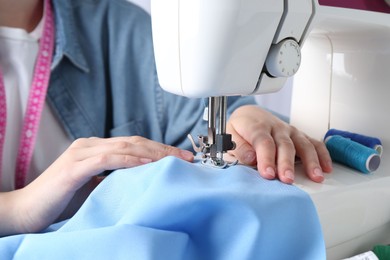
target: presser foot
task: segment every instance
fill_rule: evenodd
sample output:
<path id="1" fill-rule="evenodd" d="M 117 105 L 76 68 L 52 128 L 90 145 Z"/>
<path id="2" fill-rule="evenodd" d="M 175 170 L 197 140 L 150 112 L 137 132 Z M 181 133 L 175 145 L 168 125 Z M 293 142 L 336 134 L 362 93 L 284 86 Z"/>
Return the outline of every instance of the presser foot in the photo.
<path id="1" fill-rule="evenodd" d="M 213 159 L 208 156 L 205 157 L 207 158 L 203 158 L 201 162 L 203 165 L 210 166 L 210 167 L 222 169 L 233 166 L 238 164 L 238 160 L 232 162 L 228 162 L 224 160 L 219 158 Z"/>
<path id="2" fill-rule="evenodd" d="M 233 161 L 229 162 L 229 161 L 223 159 L 224 152 L 209 152 L 212 150 L 210 145 L 204 140 L 208 140 L 203 136 L 198 136 L 198 139 L 200 146 L 196 145 L 194 140 L 191 135 L 187 135 L 190 140 L 192 144 L 193 148 L 199 155 L 197 156 L 203 165 L 221 169 L 229 167 L 238 164 L 238 160 Z M 234 142 L 230 147 L 234 148 Z M 212 155 L 217 155 L 215 156 L 210 156 Z"/>

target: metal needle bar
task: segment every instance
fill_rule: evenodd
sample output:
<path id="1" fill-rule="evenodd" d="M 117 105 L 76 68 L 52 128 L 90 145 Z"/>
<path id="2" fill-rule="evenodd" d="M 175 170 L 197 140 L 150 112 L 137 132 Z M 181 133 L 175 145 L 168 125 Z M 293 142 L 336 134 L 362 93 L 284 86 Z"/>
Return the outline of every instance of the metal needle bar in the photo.
<path id="1" fill-rule="evenodd" d="M 216 122 L 216 97 L 211 97 L 209 98 L 208 117 L 208 144 L 212 145 L 213 144 L 215 143 Z"/>
<path id="2" fill-rule="evenodd" d="M 221 96 L 223 97 L 219 97 L 219 131 L 218 133 L 222 135 L 225 134 L 226 134 L 226 119 L 227 101 L 227 97 L 225 96 Z"/>

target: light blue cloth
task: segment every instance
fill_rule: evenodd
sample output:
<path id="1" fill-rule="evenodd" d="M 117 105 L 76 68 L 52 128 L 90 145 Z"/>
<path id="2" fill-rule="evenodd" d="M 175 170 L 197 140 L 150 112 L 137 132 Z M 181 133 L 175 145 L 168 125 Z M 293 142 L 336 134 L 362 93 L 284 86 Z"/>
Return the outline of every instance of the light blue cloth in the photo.
<path id="1" fill-rule="evenodd" d="M 157 162 L 134 168 L 116 171 L 109 176 L 98 186 L 75 216 L 54 231 L 40 234 L 28 234 L 0 238 L 0 259 L 144 259 L 183 259 L 187 260 L 196 259 L 228 260 L 247 259 L 289 259 L 310 260 L 325 259 L 325 248 L 321 229 L 315 208 L 309 196 L 295 186 L 283 184 L 278 181 L 270 181 L 262 179 L 255 170 L 242 166 L 234 166 L 227 169 L 215 169 L 197 164 L 192 164 L 172 157 L 168 157 Z"/>

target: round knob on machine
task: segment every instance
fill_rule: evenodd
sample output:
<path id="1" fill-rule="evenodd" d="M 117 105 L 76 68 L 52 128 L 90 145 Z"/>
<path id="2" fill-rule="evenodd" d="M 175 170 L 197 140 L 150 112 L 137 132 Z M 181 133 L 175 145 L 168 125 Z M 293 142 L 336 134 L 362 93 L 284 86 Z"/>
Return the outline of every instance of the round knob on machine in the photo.
<path id="1" fill-rule="evenodd" d="M 266 60 L 266 67 L 268 72 L 274 77 L 286 77 L 293 76 L 297 72 L 301 62 L 301 53 L 299 44 L 295 40 L 289 39 L 285 39 L 277 44 L 273 44 L 270 49 L 268 56 Z"/>

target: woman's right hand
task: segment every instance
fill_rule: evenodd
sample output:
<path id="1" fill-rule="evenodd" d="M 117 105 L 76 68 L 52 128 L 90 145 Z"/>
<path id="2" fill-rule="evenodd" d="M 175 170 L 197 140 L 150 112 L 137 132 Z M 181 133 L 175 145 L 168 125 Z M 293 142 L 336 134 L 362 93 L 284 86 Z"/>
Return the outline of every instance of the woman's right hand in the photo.
<path id="1" fill-rule="evenodd" d="M 70 186 L 76 190 L 88 181 L 91 177 L 101 173 L 106 170 L 112 170 L 122 168 L 128 168 L 159 160 L 167 156 L 174 156 L 188 161 L 192 161 L 194 157 L 192 153 L 178 148 L 160 143 L 138 136 L 133 136 L 129 137 L 116 137 L 103 139 L 94 137 L 90 138 L 82 138 L 75 141 L 47 170 L 56 174 L 61 173 L 65 175 L 67 179 L 71 181 Z"/>
<path id="2" fill-rule="evenodd" d="M 82 138 L 74 141 L 66 151 L 46 170 L 34 181 L 21 190 L 5 193 L 0 193 L 0 216 L 2 220 L 0 224 L 0 235 L 40 231 L 54 222 L 67 206 L 79 189 L 86 184 L 91 187 L 90 192 L 96 186 L 93 177 L 107 170 L 112 170 L 137 166 L 158 160 L 167 156 L 174 156 L 190 162 L 195 158 L 192 153 L 178 148 L 166 145 L 138 136 L 131 137 L 97 138 Z M 76 208 L 80 207 L 85 198 L 81 198 Z M 7 210 L 8 206 L 14 210 Z M 3 222 L 4 218 L 8 220 Z"/>

